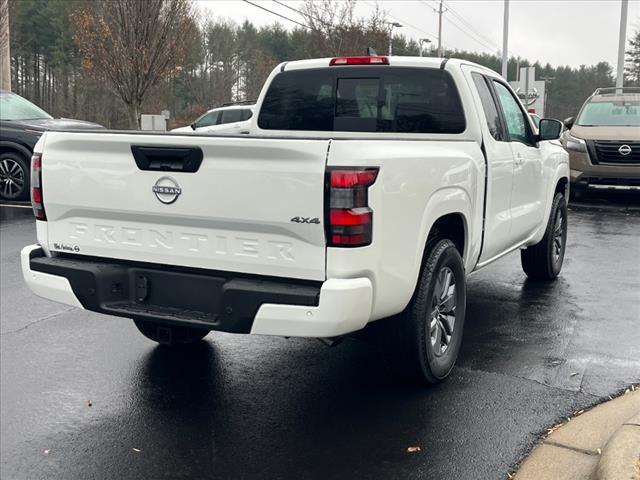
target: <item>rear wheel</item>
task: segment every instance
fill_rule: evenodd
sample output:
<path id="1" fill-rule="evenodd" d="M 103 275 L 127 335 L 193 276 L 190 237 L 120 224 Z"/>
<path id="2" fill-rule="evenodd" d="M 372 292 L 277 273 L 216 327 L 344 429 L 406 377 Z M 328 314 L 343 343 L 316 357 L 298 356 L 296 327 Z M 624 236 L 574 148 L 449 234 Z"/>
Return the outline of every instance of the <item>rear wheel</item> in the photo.
<path id="1" fill-rule="evenodd" d="M 23 157 L 15 153 L 7 152 L 0 154 L 0 198 L 14 201 L 27 199 L 29 195 L 29 169 L 28 164 Z"/>
<path id="2" fill-rule="evenodd" d="M 556 278 L 560 272 L 562 268 L 566 245 L 567 233 L 567 207 L 564 195 L 561 193 L 556 193 L 553 202 L 546 230 L 544 236 L 540 242 L 521 251 L 521 261 L 522 267 L 527 276 L 536 280 L 552 280 Z"/>
<path id="3" fill-rule="evenodd" d="M 426 257 L 414 296 L 406 310 L 388 326 L 398 334 L 394 355 L 400 373 L 411 381 L 421 383 L 436 383 L 448 376 L 454 365 L 460 349 L 464 324 L 466 300 L 466 286 L 463 261 L 456 247 L 450 240 L 445 239 L 434 242 Z"/>
<path id="4" fill-rule="evenodd" d="M 134 320 L 135 325 L 142 334 L 149 339 L 164 345 L 173 345 L 171 346 L 191 344 L 202 340 L 211 330 L 190 327 L 176 326 L 145 320 Z"/>

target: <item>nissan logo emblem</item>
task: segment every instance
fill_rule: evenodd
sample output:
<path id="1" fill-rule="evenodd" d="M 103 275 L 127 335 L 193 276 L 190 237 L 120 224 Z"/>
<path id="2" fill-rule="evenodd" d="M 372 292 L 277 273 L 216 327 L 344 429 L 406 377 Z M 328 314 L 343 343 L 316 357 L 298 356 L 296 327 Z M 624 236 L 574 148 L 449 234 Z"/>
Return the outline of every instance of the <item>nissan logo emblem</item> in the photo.
<path id="1" fill-rule="evenodd" d="M 175 202 L 181 194 L 182 190 L 178 184 L 172 177 L 165 176 L 158 179 L 151 189 L 159 201 L 165 204 L 171 204 Z"/>
<path id="2" fill-rule="evenodd" d="M 629 155 L 632 151 L 631 147 L 628 145 L 624 144 L 619 147 L 618 151 L 621 155 L 625 156 Z"/>

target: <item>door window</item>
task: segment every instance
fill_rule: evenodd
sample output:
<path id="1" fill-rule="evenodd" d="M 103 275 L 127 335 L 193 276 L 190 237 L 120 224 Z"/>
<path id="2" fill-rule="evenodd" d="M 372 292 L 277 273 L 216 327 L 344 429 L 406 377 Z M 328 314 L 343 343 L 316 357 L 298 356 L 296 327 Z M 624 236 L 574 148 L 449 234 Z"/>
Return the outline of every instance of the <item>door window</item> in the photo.
<path id="1" fill-rule="evenodd" d="M 515 97 L 511 93 L 501 82 L 493 81 L 494 85 L 506 123 L 506 127 L 511 141 L 521 142 L 528 145 L 532 145 L 531 134 L 528 120 Z"/>
<path id="2" fill-rule="evenodd" d="M 213 111 L 215 112 L 210 112 L 206 114 L 196 121 L 196 128 L 200 128 L 215 125 L 217 122 L 219 114 L 219 111 Z"/>
<path id="3" fill-rule="evenodd" d="M 503 127 L 496 103 L 484 76 L 478 73 L 471 73 L 478 92 L 483 108 L 485 115 L 488 128 L 492 137 L 498 141 L 504 141 L 506 140 Z"/>

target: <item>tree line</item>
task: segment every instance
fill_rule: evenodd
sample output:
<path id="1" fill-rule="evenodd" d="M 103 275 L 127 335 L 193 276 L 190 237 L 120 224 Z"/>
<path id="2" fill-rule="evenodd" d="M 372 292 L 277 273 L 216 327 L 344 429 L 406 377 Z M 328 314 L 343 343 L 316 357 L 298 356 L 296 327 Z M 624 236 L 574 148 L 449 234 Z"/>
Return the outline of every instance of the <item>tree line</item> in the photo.
<path id="1" fill-rule="evenodd" d="M 297 7 L 300 24 L 288 30 L 279 23 L 258 27 L 247 21 L 241 24 L 219 18 L 204 18 L 188 0 L 9 0 L 12 90 L 37 104 L 55 116 L 78 118 L 97 122 L 111 128 L 136 128 L 140 113 L 157 113 L 165 109 L 171 110 L 174 123 L 187 124 L 204 111 L 224 103 L 256 99 L 271 69 L 281 62 L 308 58 L 364 54 L 366 48 L 371 47 L 381 54 L 387 52 L 389 40 L 385 11 L 375 8 L 367 18 L 354 15 L 355 0 L 343 2 L 309 0 Z M 575 68 L 510 57 L 508 68 L 509 80 L 515 79 L 517 66 L 536 66 L 536 77 L 548 77 L 546 116 L 562 118 L 575 115 L 583 102 L 596 88 L 615 85 L 611 65 L 606 62 Z M 628 44 L 626 85 L 640 85 L 640 34 L 638 30 Z M 466 59 L 500 72 L 501 60 L 499 53 L 482 53 L 445 49 L 445 56 Z M 420 45 L 415 40 L 396 33 L 393 37 L 393 55 L 420 55 Z"/>

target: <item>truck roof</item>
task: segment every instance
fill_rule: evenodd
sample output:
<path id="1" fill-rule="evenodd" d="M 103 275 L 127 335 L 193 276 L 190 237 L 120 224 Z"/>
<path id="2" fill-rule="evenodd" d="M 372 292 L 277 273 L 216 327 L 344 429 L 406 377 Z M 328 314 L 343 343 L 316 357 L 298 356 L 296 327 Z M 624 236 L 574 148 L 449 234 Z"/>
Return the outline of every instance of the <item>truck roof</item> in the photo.
<path id="1" fill-rule="evenodd" d="M 480 68 L 497 76 L 496 72 L 476 63 L 461 59 L 451 58 L 424 57 L 408 56 L 387 56 L 381 55 L 389 60 L 389 66 L 413 67 L 432 68 L 442 68 L 444 64 L 450 66 L 471 65 Z M 320 68 L 328 67 L 331 60 L 335 57 L 320 58 L 285 62 L 280 65 L 280 71 Z"/>

